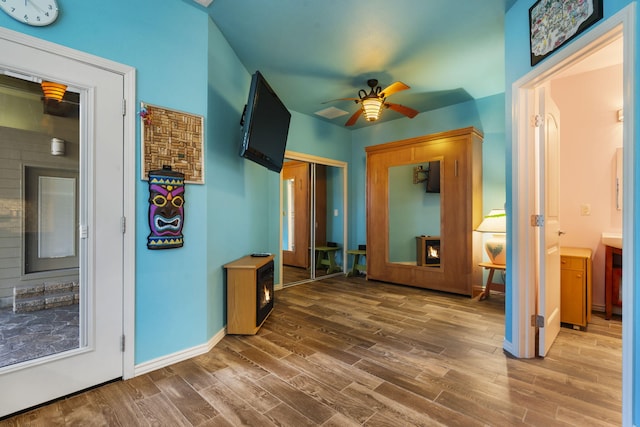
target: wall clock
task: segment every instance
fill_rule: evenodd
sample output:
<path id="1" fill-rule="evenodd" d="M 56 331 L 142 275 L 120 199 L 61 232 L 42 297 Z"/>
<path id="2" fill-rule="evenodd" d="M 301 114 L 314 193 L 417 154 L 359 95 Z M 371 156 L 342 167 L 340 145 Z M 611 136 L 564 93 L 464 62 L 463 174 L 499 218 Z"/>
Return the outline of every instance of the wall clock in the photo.
<path id="1" fill-rule="evenodd" d="M 45 26 L 51 24 L 57 19 L 58 13 L 58 6 L 56 0 L 0 0 L 0 8 L 11 17 L 23 23 L 34 26 Z"/>

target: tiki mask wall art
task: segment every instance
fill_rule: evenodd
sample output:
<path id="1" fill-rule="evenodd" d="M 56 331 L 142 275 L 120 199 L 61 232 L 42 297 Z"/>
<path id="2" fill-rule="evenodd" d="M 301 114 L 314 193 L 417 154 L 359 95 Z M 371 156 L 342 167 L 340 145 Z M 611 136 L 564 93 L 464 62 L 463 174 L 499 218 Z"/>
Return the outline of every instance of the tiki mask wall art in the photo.
<path id="1" fill-rule="evenodd" d="M 149 182 L 149 210 L 148 214 L 150 230 L 147 245 L 148 249 L 166 249 L 182 247 L 184 242 L 182 232 L 184 221 L 184 174 L 176 171 L 172 171 L 169 165 L 160 170 L 153 170 L 148 172 Z"/>

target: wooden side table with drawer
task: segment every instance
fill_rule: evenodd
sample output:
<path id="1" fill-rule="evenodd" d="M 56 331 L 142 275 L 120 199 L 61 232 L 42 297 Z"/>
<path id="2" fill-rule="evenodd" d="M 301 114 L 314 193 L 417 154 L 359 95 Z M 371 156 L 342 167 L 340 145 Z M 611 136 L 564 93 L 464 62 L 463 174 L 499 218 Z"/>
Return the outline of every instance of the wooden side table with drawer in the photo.
<path id="1" fill-rule="evenodd" d="M 591 249 L 570 247 L 560 247 L 561 263 L 561 322 L 585 328 L 591 319 L 592 301 L 592 253 Z"/>

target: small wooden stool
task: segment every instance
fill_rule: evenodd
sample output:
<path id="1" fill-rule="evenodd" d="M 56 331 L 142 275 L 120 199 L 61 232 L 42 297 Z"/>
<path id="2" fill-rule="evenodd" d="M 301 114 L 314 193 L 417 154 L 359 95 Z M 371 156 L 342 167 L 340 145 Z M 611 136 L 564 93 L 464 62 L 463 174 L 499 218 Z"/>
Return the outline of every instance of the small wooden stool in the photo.
<path id="1" fill-rule="evenodd" d="M 335 261 L 335 253 L 341 248 L 337 246 L 315 246 L 316 254 L 316 269 L 318 270 L 323 269 L 323 266 L 327 266 L 327 274 L 338 272 L 342 269 L 337 265 Z"/>
<path id="2" fill-rule="evenodd" d="M 482 293 L 481 293 L 478 300 L 482 300 L 490 297 L 491 290 L 493 290 L 505 293 L 505 285 L 502 283 L 494 283 L 493 280 L 494 274 L 496 270 L 506 271 L 506 265 L 500 265 L 487 262 L 483 262 L 478 264 L 479 266 L 489 270 L 487 281 Z"/>
<path id="3" fill-rule="evenodd" d="M 360 249 L 355 250 L 348 250 L 347 253 L 354 256 L 352 268 L 347 274 L 348 277 L 353 276 L 357 276 L 359 271 L 362 271 L 366 273 L 366 265 L 360 263 L 360 256 L 366 257 L 366 250 Z"/>

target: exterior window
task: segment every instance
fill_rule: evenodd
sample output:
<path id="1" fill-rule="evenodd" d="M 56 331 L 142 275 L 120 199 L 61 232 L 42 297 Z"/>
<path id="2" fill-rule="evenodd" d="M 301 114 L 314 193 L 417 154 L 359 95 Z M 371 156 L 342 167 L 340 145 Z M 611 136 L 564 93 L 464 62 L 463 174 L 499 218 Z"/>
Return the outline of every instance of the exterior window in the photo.
<path id="1" fill-rule="evenodd" d="M 25 186 L 24 190 L 25 198 L 25 254 L 24 258 L 25 262 L 24 270 L 25 274 L 56 270 L 78 268 L 78 240 L 77 236 L 78 220 L 77 212 L 78 200 L 77 194 L 78 176 L 77 171 L 34 167 L 25 167 Z"/>

